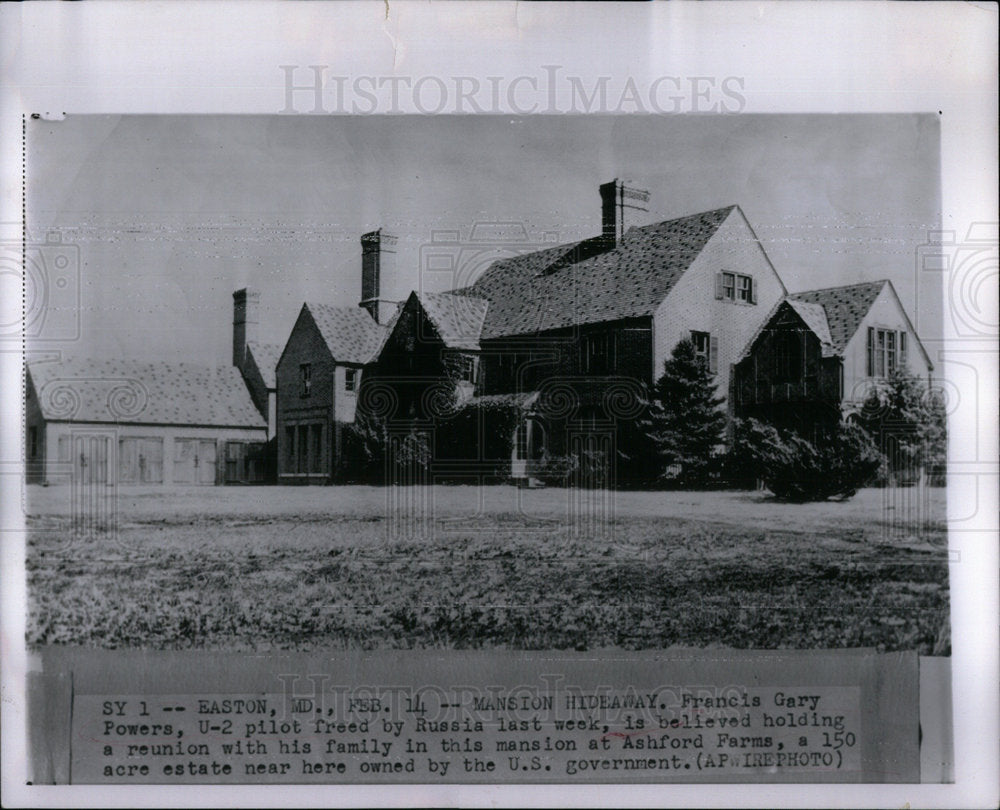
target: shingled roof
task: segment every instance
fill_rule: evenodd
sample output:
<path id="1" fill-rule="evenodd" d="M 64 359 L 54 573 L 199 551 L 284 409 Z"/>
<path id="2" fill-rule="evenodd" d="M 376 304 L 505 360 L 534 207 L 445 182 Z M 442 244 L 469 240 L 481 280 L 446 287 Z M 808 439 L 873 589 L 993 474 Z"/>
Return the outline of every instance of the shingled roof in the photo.
<path id="1" fill-rule="evenodd" d="M 270 389 L 276 388 L 276 377 L 275 370 L 283 347 L 277 344 L 267 344 L 254 342 L 247 342 L 247 350 L 251 355 L 260 373 L 266 387 Z"/>
<path id="2" fill-rule="evenodd" d="M 330 305 L 307 302 L 304 307 L 312 317 L 335 361 L 343 363 L 365 364 L 371 360 L 383 342 L 385 328 L 374 321 L 366 310 L 359 307 L 338 307 Z"/>
<path id="3" fill-rule="evenodd" d="M 73 359 L 54 361 L 28 361 L 28 370 L 44 419 L 53 421 L 98 422 L 252 428 L 265 428 L 266 424 L 252 401 L 239 371 L 234 367 L 215 368 L 193 364 L 128 360 Z"/>
<path id="4" fill-rule="evenodd" d="M 792 294 L 788 297 L 793 300 L 821 306 L 825 313 L 833 352 L 838 355 L 842 353 L 886 284 L 886 279 L 872 282 L 806 291 Z"/>
<path id="5" fill-rule="evenodd" d="M 479 350 L 479 339 L 488 310 L 488 302 L 483 299 L 466 295 L 456 295 L 449 292 L 441 293 L 414 293 L 445 345 L 449 348 Z"/>
<path id="6" fill-rule="evenodd" d="M 789 298 L 784 301 L 797 313 L 802 320 L 814 333 L 820 340 L 823 356 L 831 356 L 835 354 L 833 343 L 825 310 L 820 304 L 806 302 Z"/>
<path id="7" fill-rule="evenodd" d="M 483 299 L 488 302 L 481 339 L 536 333 L 576 325 L 652 315 L 680 277 L 687 270 L 722 224 L 737 206 L 727 207 L 641 227 L 630 228 L 619 245 L 595 254 L 594 239 L 544 249 L 493 263 L 475 283 L 453 293 Z"/>

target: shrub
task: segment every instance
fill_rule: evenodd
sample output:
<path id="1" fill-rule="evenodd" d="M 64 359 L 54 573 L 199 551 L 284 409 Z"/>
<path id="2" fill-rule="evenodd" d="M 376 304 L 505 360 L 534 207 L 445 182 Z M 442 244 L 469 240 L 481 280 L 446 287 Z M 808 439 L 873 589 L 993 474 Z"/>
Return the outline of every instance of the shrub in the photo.
<path id="1" fill-rule="evenodd" d="M 760 478 L 779 499 L 801 502 L 832 498 L 845 499 L 854 495 L 859 488 L 871 482 L 877 475 L 884 459 L 865 431 L 856 425 L 842 423 L 830 434 L 822 435 L 813 443 L 792 432 L 780 432 L 773 426 L 751 419 L 737 423 L 730 455 L 732 467 L 738 475 Z"/>
<path id="2" fill-rule="evenodd" d="M 575 456 L 569 455 L 546 455 L 535 466 L 535 477 L 546 485 L 555 486 L 567 486 L 570 482 L 573 474 L 577 467 L 577 460 Z"/>
<path id="3" fill-rule="evenodd" d="M 342 434 L 342 446 L 341 467 L 338 471 L 338 476 L 342 481 L 355 483 L 380 484 L 384 482 L 385 474 L 385 457 L 387 438 L 387 430 L 385 421 L 375 417 L 358 408 L 354 422 L 344 426 Z"/>
<path id="4" fill-rule="evenodd" d="M 342 436 L 342 463 L 337 475 L 341 481 L 377 485 L 392 483 L 419 483 L 425 479 L 433 457 L 427 432 L 412 429 L 405 433 L 390 430 L 385 420 L 359 409 L 354 423 L 344 426 Z"/>

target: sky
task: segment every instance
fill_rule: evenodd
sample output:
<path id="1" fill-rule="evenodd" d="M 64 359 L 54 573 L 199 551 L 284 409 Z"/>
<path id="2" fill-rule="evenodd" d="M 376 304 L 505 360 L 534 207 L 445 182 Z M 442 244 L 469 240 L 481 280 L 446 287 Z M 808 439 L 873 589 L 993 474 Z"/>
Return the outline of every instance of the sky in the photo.
<path id="1" fill-rule="evenodd" d="M 34 241 L 55 230 L 78 253 L 79 337 L 68 343 L 44 344 L 70 355 L 179 360 L 219 365 L 231 362 L 232 291 L 248 285 L 261 292 L 260 339 L 283 345 L 304 300 L 354 306 L 360 298 L 360 234 L 381 227 L 399 237 L 395 275 L 383 280 L 383 296 L 401 300 L 411 289 L 442 290 L 467 284 L 494 259 L 546 243 L 578 240 L 601 232 L 598 185 L 619 176 L 650 192 L 649 223 L 738 203 L 790 292 L 889 277 L 926 343 L 941 333 L 941 297 L 936 274 L 917 274 L 915 256 L 929 232 L 940 228 L 940 141 L 937 115 L 734 115 L 374 116 L 80 116 L 27 122 L 27 230 Z M 466 247 L 445 247 L 455 258 L 457 274 L 428 269 L 429 257 L 450 232 Z"/>

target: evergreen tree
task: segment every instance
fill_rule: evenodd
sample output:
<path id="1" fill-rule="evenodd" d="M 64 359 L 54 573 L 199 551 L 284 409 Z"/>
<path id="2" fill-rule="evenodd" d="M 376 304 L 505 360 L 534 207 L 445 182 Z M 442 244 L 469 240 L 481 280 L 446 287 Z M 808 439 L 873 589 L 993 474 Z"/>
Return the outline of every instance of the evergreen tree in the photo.
<path id="1" fill-rule="evenodd" d="M 931 468 L 944 466 L 946 457 L 946 413 L 941 396 L 927 387 L 923 380 L 904 369 L 897 369 L 891 375 L 874 386 L 867 397 L 859 417 L 860 423 L 887 454 L 891 471 L 904 476 L 913 475 L 920 466 Z"/>
<path id="2" fill-rule="evenodd" d="M 679 342 L 664 365 L 664 372 L 655 384 L 652 402 L 648 411 L 649 434 L 660 457 L 663 477 L 687 486 L 698 486 L 707 482 L 718 447 L 722 444 L 727 418 L 721 407 L 725 398 L 716 395 L 716 384 L 706 362 L 696 354 L 693 343 L 687 339 Z M 680 471 L 677 475 L 667 475 L 670 468 Z"/>

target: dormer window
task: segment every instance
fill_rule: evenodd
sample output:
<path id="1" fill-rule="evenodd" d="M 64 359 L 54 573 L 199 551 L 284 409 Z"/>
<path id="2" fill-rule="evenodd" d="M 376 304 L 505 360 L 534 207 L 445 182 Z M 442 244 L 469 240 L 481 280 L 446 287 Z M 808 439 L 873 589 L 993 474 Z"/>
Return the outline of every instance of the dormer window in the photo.
<path id="1" fill-rule="evenodd" d="M 355 392 L 357 387 L 358 377 L 358 370 L 354 368 L 347 368 L 345 371 L 345 392 Z"/>

